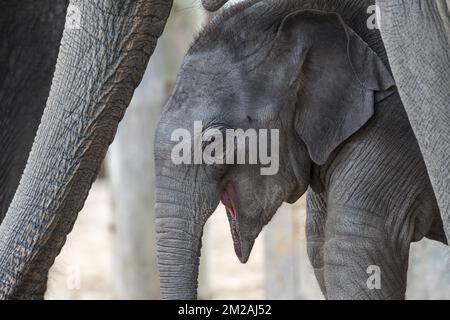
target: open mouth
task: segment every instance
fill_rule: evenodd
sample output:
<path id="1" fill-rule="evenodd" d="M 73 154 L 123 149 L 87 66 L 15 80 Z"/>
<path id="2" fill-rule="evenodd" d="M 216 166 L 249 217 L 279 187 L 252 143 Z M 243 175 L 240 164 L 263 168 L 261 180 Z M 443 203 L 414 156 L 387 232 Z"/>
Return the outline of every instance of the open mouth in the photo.
<path id="1" fill-rule="evenodd" d="M 233 200 L 234 194 L 234 190 L 231 184 L 227 184 L 224 189 L 221 196 L 221 200 L 225 207 L 229 219 L 234 248 L 237 256 L 241 260 L 242 253 L 240 243 L 240 237 L 239 233 L 237 229 L 237 212 L 236 207 Z"/>
<path id="2" fill-rule="evenodd" d="M 229 220 L 230 226 L 233 242 L 235 252 L 238 258 L 242 263 L 247 263 L 253 243 L 253 241 L 248 243 L 242 239 L 238 230 L 237 223 L 237 215 L 238 215 L 235 203 L 234 204 L 235 195 L 233 186 L 230 183 L 225 186 L 220 199 L 226 208 L 227 215 Z"/>

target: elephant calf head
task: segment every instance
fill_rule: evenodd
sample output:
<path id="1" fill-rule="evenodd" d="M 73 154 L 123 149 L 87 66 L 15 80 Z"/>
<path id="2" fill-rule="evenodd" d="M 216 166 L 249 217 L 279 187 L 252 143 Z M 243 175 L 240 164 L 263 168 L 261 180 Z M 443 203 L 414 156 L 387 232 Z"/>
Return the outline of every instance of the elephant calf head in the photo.
<path id="1" fill-rule="evenodd" d="M 255 239 L 283 202 L 295 202 L 312 183 L 311 168 L 313 164 L 323 165 L 339 145 L 366 123 L 373 114 L 374 92 L 384 90 L 393 85 L 393 80 L 382 62 L 363 40 L 347 26 L 338 14 L 290 7 L 276 1 L 248 1 L 237 9 L 230 9 L 221 15 L 200 34 L 186 55 L 174 91 L 165 108 L 157 130 L 155 146 L 157 185 L 157 236 L 162 298 L 195 298 L 202 229 L 204 224 L 221 200 L 226 206 L 236 253 L 241 262 L 247 261 Z"/>

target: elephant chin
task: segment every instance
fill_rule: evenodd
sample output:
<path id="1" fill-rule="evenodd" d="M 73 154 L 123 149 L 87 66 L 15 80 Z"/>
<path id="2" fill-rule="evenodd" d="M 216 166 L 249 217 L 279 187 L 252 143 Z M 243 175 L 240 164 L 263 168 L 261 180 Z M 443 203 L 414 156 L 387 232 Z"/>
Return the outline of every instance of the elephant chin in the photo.
<path id="1" fill-rule="evenodd" d="M 221 195 L 221 200 L 225 207 L 230 225 L 230 228 L 233 241 L 234 249 L 237 256 L 241 263 L 245 264 L 248 260 L 255 241 L 254 239 L 247 239 L 241 237 L 238 229 L 238 213 L 233 199 L 235 195 L 234 190 L 231 184 L 227 184 Z"/>

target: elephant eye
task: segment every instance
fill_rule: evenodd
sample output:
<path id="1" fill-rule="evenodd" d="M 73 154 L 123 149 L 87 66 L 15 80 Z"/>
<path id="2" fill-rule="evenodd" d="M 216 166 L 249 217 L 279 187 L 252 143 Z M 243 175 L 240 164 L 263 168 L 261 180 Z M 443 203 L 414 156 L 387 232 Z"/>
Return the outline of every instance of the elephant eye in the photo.
<path id="1" fill-rule="evenodd" d="M 215 136 L 212 136 L 209 140 L 203 141 L 202 142 L 202 151 L 204 151 L 206 147 L 216 141 L 216 140 Z M 215 156 L 215 150 L 213 150 L 213 152 L 212 156 Z"/>
<path id="2" fill-rule="evenodd" d="M 217 164 L 224 164 L 225 162 L 227 150 L 226 149 L 226 131 L 227 127 L 220 125 L 215 124 L 210 126 L 203 131 L 202 143 L 202 147 L 203 157 L 207 157 L 208 161 Z"/>

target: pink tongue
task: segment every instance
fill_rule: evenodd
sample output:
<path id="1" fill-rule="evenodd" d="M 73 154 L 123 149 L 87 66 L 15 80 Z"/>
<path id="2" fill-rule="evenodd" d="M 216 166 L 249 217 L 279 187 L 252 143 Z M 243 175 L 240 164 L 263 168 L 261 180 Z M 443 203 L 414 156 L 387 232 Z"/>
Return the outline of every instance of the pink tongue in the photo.
<path id="1" fill-rule="evenodd" d="M 222 202 L 225 206 L 233 219 L 236 219 L 236 212 L 234 204 L 232 199 L 230 195 L 231 192 L 232 194 L 232 190 L 230 185 L 227 185 L 224 190 L 221 196 L 221 200 Z"/>

